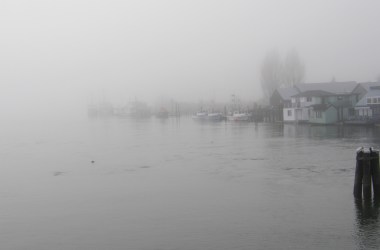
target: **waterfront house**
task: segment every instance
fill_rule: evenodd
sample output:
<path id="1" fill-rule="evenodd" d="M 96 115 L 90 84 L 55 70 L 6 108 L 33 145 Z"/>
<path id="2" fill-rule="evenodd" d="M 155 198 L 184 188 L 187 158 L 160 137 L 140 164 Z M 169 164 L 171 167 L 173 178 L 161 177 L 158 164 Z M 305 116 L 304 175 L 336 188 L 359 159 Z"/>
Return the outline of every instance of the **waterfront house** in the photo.
<path id="1" fill-rule="evenodd" d="M 295 87 L 285 87 L 276 89 L 270 98 L 270 107 L 273 114 L 273 120 L 276 121 L 284 121 L 285 117 L 283 114 L 284 107 L 285 108 L 291 107 L 291 97 L 299 93 L 299 90 Z"/>
<path id="2" fill-rule="evenodd" d="M 337 122 L 338 122 L 339 118 L 338 117 L 339 109 L 333 105 L 331 104 L 317 104 L 310 107 L 310 110 L 309 123 L 316 124 L 325 124 L 323 125 L 329 124 L 333 124 Z"/>
<path id="3" fill-rule="evenodd" d="M 299 90 L 299 93 L 291 97 L 291 106 L 283 109 L 284 122 L 306 122 L 320 124 L 329 124 L 343 121 L 348 119 L 349 116 L 354 114 L 354 106 L 358 100 L 358 94 L 352 92 L 357 86 L 357 82 L 330 82 L 328 83 L 322 83 L 298 84 L 294 86 Z"/>
<path id="4" fill-rule="evenodd" d="M 353 117 L 351 117 L 349 123 L 356 124 L 371 124 L 380 122 L 380 82 L 375 84 L 371 84 L 368 89 L 367 93 L 363 96 L 355 106 L 355 113 Z"/>
<path id="5" fill-rule="evenodd" d="M 358 83 L 353 92 L 354 93 L 358 95 L 358 101 L 363 98 L 363 96 L 367 94 L 370 90 L 371 86 L 372 87 L 380 86 L 380 82 L 361 82 L 363 83 Z"/>
<path id="6" fill-rule="evenodd" d="M 291 106 L 284 108 L 284 121 L 291 122 L 308 122 L 310 114 L 310 108 L 315 105 L 324 104 L 324 97 L 332 94 L 326 91 L 318 90 L 309 90 L 311 91 L 306 91 L 292 96 L 291 101 Z"/>

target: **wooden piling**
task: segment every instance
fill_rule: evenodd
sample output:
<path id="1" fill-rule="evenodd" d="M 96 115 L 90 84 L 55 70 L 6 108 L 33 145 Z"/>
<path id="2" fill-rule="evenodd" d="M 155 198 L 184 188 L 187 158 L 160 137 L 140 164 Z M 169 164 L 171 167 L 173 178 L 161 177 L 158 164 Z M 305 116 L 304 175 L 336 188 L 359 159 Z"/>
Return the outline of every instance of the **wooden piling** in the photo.
<path id="1" fill-rule="evenodd" d="M 357 149 L 356 164 L 355 177 L 354 190 L 354 194 L 355 198 L 361 198 L 363 194 L 365 199 L 370 199 L 372 194 L 372 187 L 373 189 L 374 197 L 379 199 L 380 195 L 380 178 L 379 155 L 379 151 L 372 148 L 362 148 Z"/>
<path id="2" fill-rule="evenodd" d="M 373 189 L 374 197 L 376 198 L 380 198 L 380 177 L 379 158 L 379 151 L 375 150 L 372 150 L 371 153 L 371 173 L 372 177 Z"/>
<path id="3" fill-rule="evenodd" d="M 355 177 L 354 188 L 354 197 L 359 198 L 363 197 L 362 196 L 362 188 L 363 170 L 362 166 L 363 158 L 363 151 L 361 150 L 357 150 L 356 163 Z"/>
<path id="4" fill-rule="evenodd" d="M 371 163 L 370 156 L 370 152 L 364 152 L 363 158 L 364 158 L 362 166 L 363 166 L 363 182 L 362 180 L 363 186 L 363 195 L 365 199 L 367 199 L 371 198 L 372 189 L 371 166 L 370 161 Z"/>

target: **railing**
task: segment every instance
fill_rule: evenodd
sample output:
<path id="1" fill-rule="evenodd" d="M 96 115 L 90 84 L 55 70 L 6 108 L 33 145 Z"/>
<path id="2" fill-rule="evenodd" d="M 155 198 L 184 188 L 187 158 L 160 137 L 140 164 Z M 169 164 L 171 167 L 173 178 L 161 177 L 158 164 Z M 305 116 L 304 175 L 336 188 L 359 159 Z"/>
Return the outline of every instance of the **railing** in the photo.
<path id="1" fill-rule="evenodd" d="M 298 103 L 292 103 L 292 108 L 301 108 L 301 106 L 300 102 L 296 102 Z"/>

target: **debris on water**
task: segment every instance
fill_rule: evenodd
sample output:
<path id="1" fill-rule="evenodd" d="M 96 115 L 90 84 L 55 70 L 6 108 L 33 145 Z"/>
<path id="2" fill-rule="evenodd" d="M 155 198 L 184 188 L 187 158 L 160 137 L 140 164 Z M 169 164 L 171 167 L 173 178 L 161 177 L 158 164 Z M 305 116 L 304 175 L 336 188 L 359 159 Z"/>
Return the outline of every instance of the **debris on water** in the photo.
<path id="1" fill-rule="evenodd" d="M 351 170 L 349 169 L 337 169 L 332 171 L 335 173 L 341 173 L 348 172 Z"/>
<path id="2" fill-rule="evenodd" d="M 316 167 L 318 166 L 310 165 L 311 166 L 299 167 L 288 167 L 283 169 L 287 171 L 298 170 L 304 170 L 315 173 L 320 173 L 320 171 L 314 169 L 318 168 Z"/>
<path id="3" fill-rule="evenodd" d="M 93 164 L 96 162 L 93 160 L 90 162 Z"/>
<path id="4" fill-rule="evenodd" d="M 64 174 L 66 172 L 57 171 L 52 174 L 55 176 L 59 176 Z"/>
<path id="5" fill-rule="evenodd" d="M 150 166 L 146 165 L 142 165 L 144 166 L 140 166 L 140 168 L 150 168 Z"/>
<path id="6" fill-rule="evenodd" d="M 249 160 L 254 161 L 258 161 L 267 160 L 264 158 L 235 158 L 232 160 L 247 161 Z"/>

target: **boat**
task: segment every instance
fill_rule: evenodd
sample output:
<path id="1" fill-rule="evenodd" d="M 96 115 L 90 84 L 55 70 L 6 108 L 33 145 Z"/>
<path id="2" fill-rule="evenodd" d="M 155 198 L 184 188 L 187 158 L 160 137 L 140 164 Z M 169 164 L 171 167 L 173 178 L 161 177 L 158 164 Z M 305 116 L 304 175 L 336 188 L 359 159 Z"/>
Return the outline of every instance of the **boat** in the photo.
<path id="1" fill-rule="evenodd" d="M 230 110 L 231 110 L 227 116 L 227 120 L 230 121 L 250 121 L 251 119 L 251 115 L 246 112 L 242 112 L 241 103 L 240 98 L 234 94 L 232 95 L 231 96 L 231 102 L 232 104 Z"/>
<path id="2" fill-rule="evenodd" d="M 250 121 L 251 118 L 250 114 L 242 112 L 236 111 L 233 112 L 233 113 L 227 116 L 227 120 L 230 121 Z"/>
<path id="3" fill-rule="evenodd" d="M 161 119 L 165 119 L 168 118 L 169 114 L 169 113 L 165 108 L 161 107 L 159 111 L 156 113 L 156 117 Z"/>
<path id="4" fill-rule="evenodd" d="M 207 118 L 206 117 L 207 121 L 219 121 L 224 120 L 224 118 L 223 114 L 214 112 L 212 113 L 208 113 Z"/>
<path id="5" fill-rule="evenodd" d="M 203 111 L 199 111 L 201 112 L 198 112 L 192 116 L 193 120 L 205 122 L 212 122 L 221 121 L 225 118 L 222 113 L 214 112 L 210 113 Z"/>
<path id="6" fill-rule="evenodd" d="M 208 116 L 208 113 L 204 111 L 200 111 L 200 112 L 195 113 L 192 117 L 193 120 L 200 121 L 206 121 Z"/>

